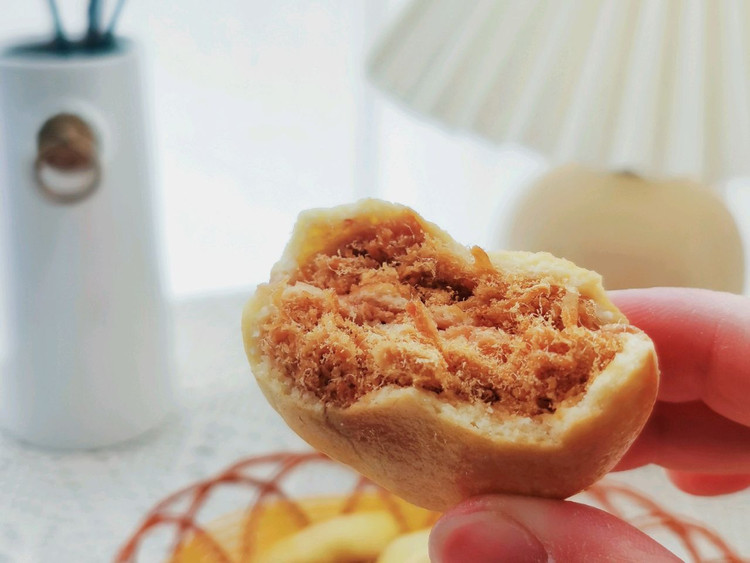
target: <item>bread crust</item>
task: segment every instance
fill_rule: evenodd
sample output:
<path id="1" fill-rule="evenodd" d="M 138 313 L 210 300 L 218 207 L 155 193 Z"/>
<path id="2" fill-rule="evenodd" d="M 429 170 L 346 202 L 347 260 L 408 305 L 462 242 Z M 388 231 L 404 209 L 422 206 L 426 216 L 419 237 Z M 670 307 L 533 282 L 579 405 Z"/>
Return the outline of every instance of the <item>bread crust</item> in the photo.
<path id="1" fill-rule="evenodd" d="M 431 392 L 410 387 L 385 387 L 369 393 L 347 408 L 328 406 L 312 394 L 301 391 L 259 351 L 260 326 L 272 310 L 270 285 L 261 285 L 245 307 L 242 324 L 245 347 L 252 370 L 264 395 L 292 429 L 315 448 L 344 463 L 411 503 L 440 512 L 471 496 L 492 493 L 505 493 L 564 498 L 579 492 L 606 474 L 626 452 L 648 419 L 658 388 L 658 369 L 652 341 L 641 331 L 622 331 L 622 349 L 590 385 L 581 399 L 571 405 L 561 405 L 555 412 L 536 417 L 501 416 L 485 403 L 450 403 Z M 366 200 L 353 205 L 303 213 L 280 262 L 273 268 L 271 283 L 285 279 L 313 254 L 329 248 L 346 235 L 347 220 L 354 217 L 375 222 L 389 219 L 409 209 L 373 200 Z M 502 252 L 489 255 L 494 266 L 500 270 L 544 274 L 596 301 L 606 322 L 623 323 L 627 320 L 607 298 L 598 275 L 545 253 Z M 468 258 L 469 252 L 434 225 L 419 219 L 426 232 L 442 241 L 450 251 Z"/>

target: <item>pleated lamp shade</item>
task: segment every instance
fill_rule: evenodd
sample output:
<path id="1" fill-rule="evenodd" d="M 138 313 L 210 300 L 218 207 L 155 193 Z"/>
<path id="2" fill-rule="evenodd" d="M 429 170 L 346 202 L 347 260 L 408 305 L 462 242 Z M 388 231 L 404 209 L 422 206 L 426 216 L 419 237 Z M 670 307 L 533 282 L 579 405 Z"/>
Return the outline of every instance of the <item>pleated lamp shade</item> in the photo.
<path id="1" fill-rule="evenodd" d="M 712 184 L 750 172 L 750 2 L 742 0 L 477 0 L 415 0 L 386 32 L 371 55 L 369 69 L 374 82 L 419 112 L 434 117 L 449 127 L 474 132 L 495 142 L 515 142 L 537 150 L 555 162 L 576 162 L 602 169 L 623 170 L 654 177 L 686 177 Z"/>

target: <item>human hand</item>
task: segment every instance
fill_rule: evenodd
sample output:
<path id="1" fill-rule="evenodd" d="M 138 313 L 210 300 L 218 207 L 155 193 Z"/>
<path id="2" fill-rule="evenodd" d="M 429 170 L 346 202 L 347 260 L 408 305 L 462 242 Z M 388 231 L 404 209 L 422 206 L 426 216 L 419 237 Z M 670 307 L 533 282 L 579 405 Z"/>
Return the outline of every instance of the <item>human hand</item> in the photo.
<path id="1" fill-rule="evenodd" d="M 746 406 L 750 392 L 750 298 L 698 289 L 655 288 L 612 292 L 611 297 L 634 325 L 643 329 L 655 343 L 661 371 L 658 401 L 644 430 L 616 469 L 621 470 L 652 463 L 664 466 L 671 481 L 681 489 L 692 494 L 715 495 L 738 491 L 750 486 L 750 409 Z M 632 526 L 603 511 L 573 502 L 513 496 L 493 495 L 468 500 L 446 513 L 434 527 L 430 540 L 430 559 L 436 563 L 508 561 L 568 561 L 591 560 L 646 561 L 680 561 L 675 555 Z"/>

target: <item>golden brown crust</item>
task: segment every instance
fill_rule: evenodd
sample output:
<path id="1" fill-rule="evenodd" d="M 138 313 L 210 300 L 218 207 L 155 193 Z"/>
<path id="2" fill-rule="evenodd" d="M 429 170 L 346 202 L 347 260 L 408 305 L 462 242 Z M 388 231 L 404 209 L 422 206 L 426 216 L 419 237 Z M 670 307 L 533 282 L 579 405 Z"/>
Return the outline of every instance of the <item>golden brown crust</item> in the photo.
<path id="1" fill-rule="evenodd" d="M 658 375 L 652 342 L 641 332 L 622 331 L 623 348 L 591 384 L 580 401 L 541 417 L 497 416 L 490 404 L 448 404 L 435 394 L 412 388 L 388 387 L 373 391 L 348 408 L 326 406 L 313 395 L 301 391 L 260 352 L 259 341 L 262 321 L 271 311 L 269 286 L 262 285 L 247 305 L 243 315 L 243 333 L 249 361 L 263 393 L 292 429 L 315 448 L 348 465 L 407 500 L 430 509 L 443 510 L 465 498 L 478 494 L 501 492 L 563 498 L 579 492 L 609 471 L 625 452 L 644 425 L 655 400 Z M 347 236 L 342 227 L 350 217 L 366 217 L 374 223 L 411 211 L 400 206 L 369 200 L 359 204 L 303 214 L 281 261 L 273 268 L 272 281 L 288 277 L 313 254 L 336 244 L 335 238 Z M 606 297 L 598 275 L 547 254 L 504 252 L 490 255 L 493 266 L 503 270 L 553 276 L 559 283 L 577 288 L 582 295 L 595 299 L 607 321 L 625 323 L 626 319 Z M 471 254 L 437 227 L 418 218 L 423 229 L 441 240 L 450 251 L 466 258 Z"/>

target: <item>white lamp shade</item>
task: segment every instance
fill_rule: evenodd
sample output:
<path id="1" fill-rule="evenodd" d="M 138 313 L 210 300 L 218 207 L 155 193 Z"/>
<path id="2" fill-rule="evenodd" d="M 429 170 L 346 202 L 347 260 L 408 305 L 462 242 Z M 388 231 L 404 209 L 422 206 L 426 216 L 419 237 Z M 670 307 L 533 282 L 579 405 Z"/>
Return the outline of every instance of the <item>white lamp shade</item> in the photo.
<path id="1" fill-rule="evenodd" d="M 449 0 L 415 0 L 390 27 L 372 53 L 369 69 L 374 82 L 419 112 L 438 119 L 449 127 L 471 131 L 496 142 L 516 142 L 537 150 L 556 162 L 572 161 L 610 170 L 626 170 L 647 176 L 683 176 L 710 183 L 750 173 L 750 2 L 739 0 L 482 0 L 467 2 Z"/>

